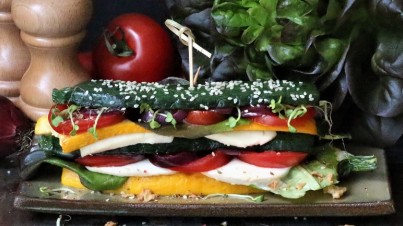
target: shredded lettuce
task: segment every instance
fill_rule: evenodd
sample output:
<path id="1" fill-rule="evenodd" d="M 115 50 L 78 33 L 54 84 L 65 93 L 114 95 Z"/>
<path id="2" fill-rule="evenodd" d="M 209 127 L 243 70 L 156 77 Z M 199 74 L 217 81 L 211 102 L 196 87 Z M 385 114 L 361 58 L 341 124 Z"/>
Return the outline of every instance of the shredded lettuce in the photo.
<path id="1" fill-rule="evenodd" d="M 253 187 L 271 192 L 286 198 L 295 199 L 302 197 L 309 191 L 313 191 L 320 190 L 332 185 L 339 183 L 340 176 L 344 176 L 353 171 L 367 171 L 376 169 L 377 161 L 376 157 L 372 156 L 355 156 L 347 152 L 331 146 L 327 146 L 317 154 L 315 159 L 292 168 L 286 177 L 282 178 L 280 181 L 267 185 L 269 186 L 251 185 Z"/>

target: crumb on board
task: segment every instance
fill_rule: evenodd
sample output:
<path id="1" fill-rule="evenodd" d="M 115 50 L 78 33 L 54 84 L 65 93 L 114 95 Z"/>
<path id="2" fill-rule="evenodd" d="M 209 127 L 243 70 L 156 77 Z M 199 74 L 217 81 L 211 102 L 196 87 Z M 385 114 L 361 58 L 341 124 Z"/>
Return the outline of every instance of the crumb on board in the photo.
<path id="1" fill-rule="evenodd" d="M 144 202 L 148 202 L 156 200 L 157 196 L 157 195 L 152 193 L 151 190 L 147 189 L 143 190 L 137 197 L 138 201 Z"/>
<path id="2" fill-rule="evenodd" d="M 105 223 L 105 226 L 116 226 L 119 224 L 117 222 L 109 221 Z"/>
<path id="3" fill-rule="evenodd" d="M 334 199 L 338 199 L 342 197 L 343 195 L 347 190 L 347 188 L 345 187 L 333 185 L 331 185 L 329 186 L 324 188 L 323 191 L 326 194 L 331 194 L 333 198 Z"/>

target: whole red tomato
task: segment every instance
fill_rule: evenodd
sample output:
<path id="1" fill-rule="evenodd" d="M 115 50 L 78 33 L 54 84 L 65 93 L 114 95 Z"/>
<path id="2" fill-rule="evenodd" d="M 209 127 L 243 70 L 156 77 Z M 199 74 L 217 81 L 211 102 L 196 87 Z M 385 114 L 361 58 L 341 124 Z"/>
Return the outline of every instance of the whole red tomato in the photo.
<path id="1" fill-rule="evenodd" d="M 93 50 L 93 61 L 97 76 L 102 79 L 111 79 L 128 81 L 149 82 L 156 82 L 172 75 L 175 65 L 175 53 L 173 44 L 168 33 L 163 29 L 161 25 L 151 18 L 141 14 L 128 13 L 117 17 L 109 23 L 103 35 Z"/>

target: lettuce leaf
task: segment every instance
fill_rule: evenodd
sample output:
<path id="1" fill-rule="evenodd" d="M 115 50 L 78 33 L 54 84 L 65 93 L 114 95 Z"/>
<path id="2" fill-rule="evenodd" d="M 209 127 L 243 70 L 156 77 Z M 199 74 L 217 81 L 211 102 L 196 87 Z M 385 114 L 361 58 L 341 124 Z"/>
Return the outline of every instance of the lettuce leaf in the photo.
<path id="1" fill-rule="evenodd" d="M 255 185 L 250 185 L 253 187 L 271 192 L 275 194 L 280 195 L 286 198 L 295 199 L 302 197 L 309 191 L 313 191 L 320 190 L 332 185 L 339 183 L 339 177 L 348 175 L 350 172 L 359 171 L 364 171 L 375 170 L 377 162 L 376 157 L 372 156 L 354 156 L 347 152 L 331 146 L 327 146 L 322 150 L 314 157 L 316 158 L 292 168 L 287 176 L 278 181 L 267 186 Z"/>

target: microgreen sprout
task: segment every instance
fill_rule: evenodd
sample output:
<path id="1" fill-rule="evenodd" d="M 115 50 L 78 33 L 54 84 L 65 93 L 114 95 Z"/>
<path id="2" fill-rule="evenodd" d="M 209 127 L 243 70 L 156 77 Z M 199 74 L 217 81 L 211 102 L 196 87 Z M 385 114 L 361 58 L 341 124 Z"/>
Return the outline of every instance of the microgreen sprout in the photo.
<path id="1" fill-rule="evenodd" d="M 288 105 L 283 104 L 281 103 L 282 99 L 281 96 L 278 101 L 272 100 L 271 101 L 269 106 L 272 110 L 272 112 L 278 114 L 279 118 L 287 120 L 287 125 L 289 129 L 289 131 L 294 133 L 296 132 L 296 128 L 291 125 L 292 120 L 301 117 L 307 113 L 307 108 L 303 105 L 298 106 L 296 107 Z"/>
<path id="2" fill-rule="evenodd" d="M 72 136 L 76 135 L 77 131 L 79 130 L 79 126 L 76 124 L 75 123 L 73 119 L 73 113 L 79 109 L 80 108 L 76 105 L 70 105 L 67 109 L 68 114 L 72 125 L 72 131 L 70 131 L 70 135 Z"/>
<path id="3" fill-rule="evenodd" d="M 158 110 L 156 111 L 155 111 L 152 118 L 149 122 L 150 127 L 151 129 L 155 129 L 161 127 L 161 124 L 156 121 L 157 113 L 158 115 L 159 110 Z"/>
<path id="4" fill-rule="evenodd" d="M 71 219 L 72 219 L 70 215 L 66 215 L 67 217 L 67 219 L 63 219 L 64 215 L 59 215 L 56 221 L 56 226 L 60 226 L 65 224 L 64 223 L 71 221 Z M 63 224 L 62 222 L 63 220 Z"/>
<path id="5" fill-rule="evenodd" d="M 70 135 L 72 136 L 76 134 L 79 128 L 79 126 L 75 124 L 74 120 L 73 119 L 73 113 L 79 109 L 80 108 L 76 105 L 70 105 L 68 108 L 61 111 L 59 109 L 55 108 L 52 109 L 51 120 L 51 124 L 56 127 L 58 127 L 60 123 L 64 122 L 66 118 L 69 118 L 71 122 L 72 126 L 72 130 L 70 131 Z"/>
<path id="6" fill-rule="evenodd" d="M 176 124 L 177 122 L 172 113 L 169 112 L 165 115 L 166 119 L 165 117 L 165 122 L 170 123 L 176 128 Z"/>
<path id="7" fill-rule="evenodd" d="M 64 121 L 63 117 L 60 114 L 59 116 L 59 111 L 57 109 L 53 108 L 52 111 L 51 118 L 51 122 L 53 126 L 58 127 L 60 123 Z"/>
<path id="8" fill-rule="evenodd" d="M 72 190 L 68 188 L 59 188 L 51 189 L 45 186 L 44 187 L 40 187 L 39 190 L 40 192 L 45 194 L 49 196 L 54 194 L 58 194 L 63 193 L 61 192 L 74 194 L 76 193 Z"/>
<path id="9" fill-rule="evenodd" d="M 203 199 L 206 199 L 218 197 L 230 198 L 241 199 L 251 201 L 256 203 L 260 203 L 264 201 L 264 195 L 253 196 L 251 195 L 232 194 L 209 194 L 211 195 L 204 196 Z"/>
<path id="10" fill-rule="evenodd" d="M 287 124 L 289 129 L 289 131 L 294 133 L 296 132 L 296 128 L 291 125 L 291 122 L 292 120 L 302 116 L 307 112 L 307 108 L 303 105 L 302 105 L 292 109 L 290 109 L 286 110 L 286 118 L 288 118 Z"/>
<path id="11" fill-rule="evenodd" d="M 241 118 L 241 112 L 239 107 L 237 107 L 237 118 L 232 117 L 234 116 L 229 117 L 227 123 L 226 121 L 226 125 L 230 127 L 230 128 L 234 128 L 237 125 Z"/>
<path id="12" fill-rule="evenodd" d="M 153 111 L 150 106 L 150 105 L 146 103 L 142 103 L 140 106 L 140 113 L 143 113 L 149 111 L 153 112 Z"/>
<path id="13" fill-rule="evenodd" d="M 107 110 L 107 108 L 103 107 L 105 108 L 102 108 L 100 109 L 98 114 L 96 118 L 93 126 L 92 127 L 88 129 L 88 132 L 93 135 L 96 139 L 98 139 L 98 135 L 96 131 L 97 124 L 99 120 L 100 117 L 105 110 Z"/>

